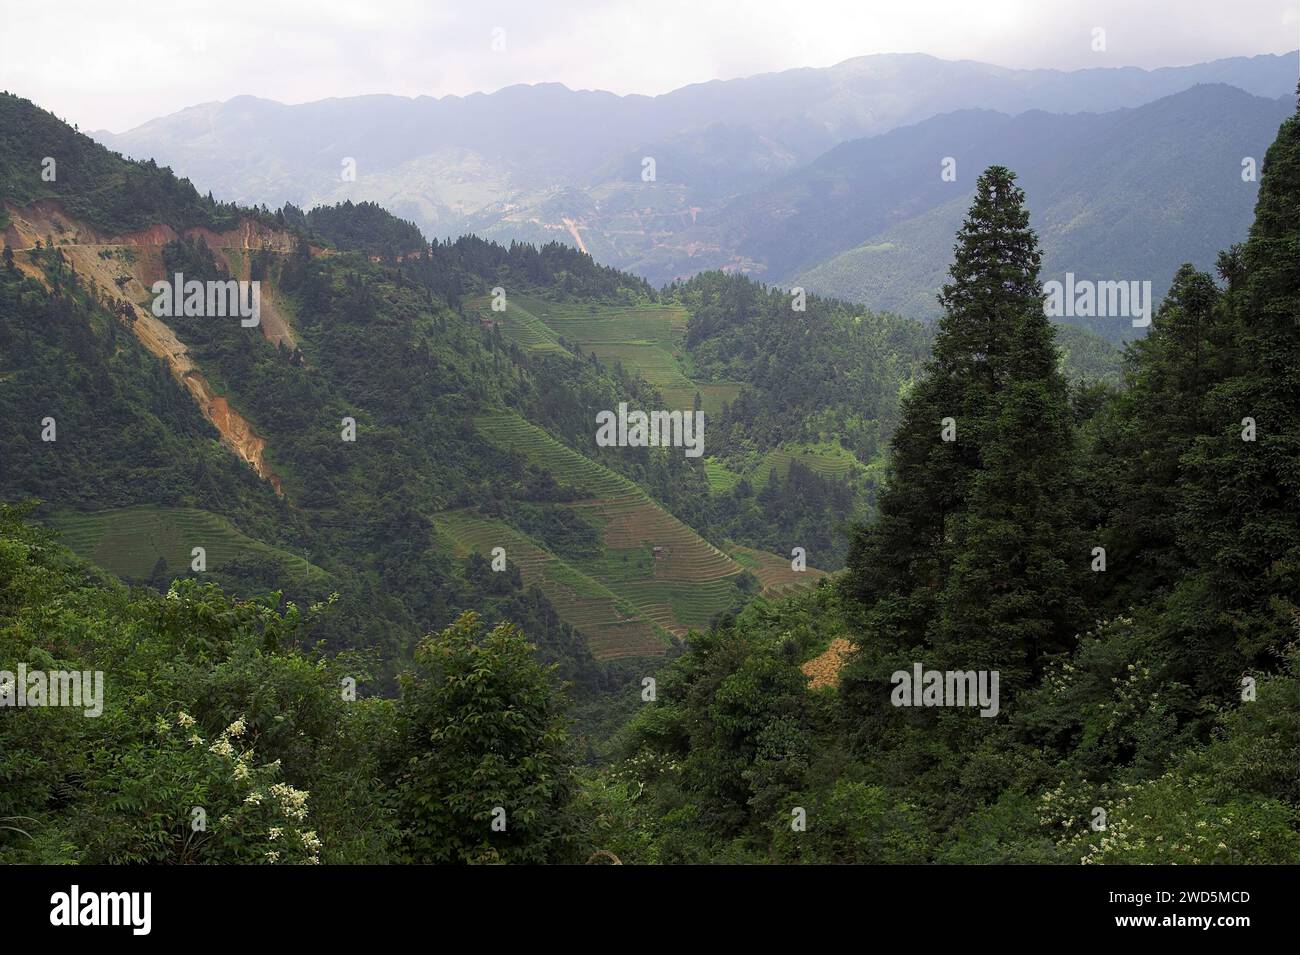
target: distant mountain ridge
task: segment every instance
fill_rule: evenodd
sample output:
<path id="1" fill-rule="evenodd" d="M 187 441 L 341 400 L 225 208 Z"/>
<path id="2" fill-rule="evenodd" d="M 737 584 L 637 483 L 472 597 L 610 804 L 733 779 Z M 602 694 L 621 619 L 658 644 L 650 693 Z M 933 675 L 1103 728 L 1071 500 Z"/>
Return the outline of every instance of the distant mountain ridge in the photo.
<path id="1" fill-rule="evenodd" d="M 1271 98 L 1290 94 L 1295 84 L 1294 56 L 1263 55 L 1159 69 L 1014 70 L 971 61 L 947 61 L 920 54 L 886 54 L 854 58 L 828 68 L 794 70 L 692 85 L 655 97 L 571 90 L 557 83 L 508 87 L 493 93 L 440 97 L 360 96 L 290 106 L 249 96 L 191 107 L 117 135 L 97 132 L 99 141 L 130 156 L 154 158 L 224 200 L 275 207 L 287 201 L 303 206 L 370 200 L 415 223 L 432 238 L 472 233 L 503 241 L 564 241 L 589 251 L 598 260 L 661 282 L 712 267 L 749 268 L 749 249 L 723 246 L 712 256 L 709 241 L 692 233 L 734 199 L 763 190 L 839 146 L 960 110 L 985 109 L 1014 115 L 1036 109 L 1054 113 L 1101 112 L 1141 106 L 1200 84 L 1225 83 L 1253 95 Z M 826 258 L 851 248 L 855 242 L 824 250 Z"/>
<path id="2" fill-rule="evenodd" d="M 990 164 L 1007 165 L 1019 174 L 1034 224 L 1044 243 L 1044 279 L 1070 271 L 1083 279 L 1150 279 L 1158 298 L 1186 257 L 1209 270 L 1219 250 L 1238 240 L 1249 224 L 1258 184 L 1242 177 L 1244 158 L 1259 162 L 1273 132 L 1292 109 L 1290 98 L 1264 99 L 1223 84 L 1197 86 L 1142 106 L 1103 113 L 1054 114 L 1035 110 L 1014 116 L 987 110 L 968 110 L 940 116 L 878 136 L 842 144 L 812 163 L 759 190 L 733 200 L 681 236 L 689 256 L 664 248 L 637 270 L 655 280 L 693 266 L 738 268 L 760 277 L 916 317 L 937 315 L 935 296 L 950 263 L 949 240 L 969 205 L 974 178 Z M 955 182 L 940 177 L 945 157 L 954 160 Z M 1096 329 L 1115 339 L 1119 324 Z"/>

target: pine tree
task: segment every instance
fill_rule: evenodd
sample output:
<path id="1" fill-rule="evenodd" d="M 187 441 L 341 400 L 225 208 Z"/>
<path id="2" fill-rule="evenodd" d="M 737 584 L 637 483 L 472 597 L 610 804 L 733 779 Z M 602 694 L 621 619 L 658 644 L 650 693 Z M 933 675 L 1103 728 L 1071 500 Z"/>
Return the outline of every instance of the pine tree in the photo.
<path id="1" fill-rule="evenodd" d="M 1173 602 L 1174 632 L 1202 690 L 1221 690 L 1239 677 L 1242 668 L 1271 664 L 1289 639 L 1300 600 L 1300 370 L 1300 111 L 1284 122 L 1264 161 L 1254 223 L 1240 254 L 1239 295 L 1234 296 L 1232 334 L 1237 346 L 1233 372 L 1210 392 L 1206 403 L 1209 426 L 1183 459 L 1187 492 L 1180 536 L 1184 548 L 1195 555 L 1201 572 L 1182 587 Z"/>
<path id="2" fill-rule="evenodd" d="M 891 471 L 875 525 L 857 530 L 850 552 L 846 591 L 864 606 L 874 607 L 872 640 L 900 649 L 920 643 L 934 610 L 934 601 L 953 561 L 953 531 L 969 496 L 972 478 L 981 466 L 982 448 L 996 415 L 995 398 L 1006 383 L 1014 330 L 1027 313 L 1043 314 L 1038 275 L 1041 257 L 1013 172 L 994 165 L 978 178 L 975 199 L 957 238 L 950 281 L 938 297 L 945 309 L 924 378 L 904 401 L 900 425 L 891 441 Z M 944 441 L 944 419 L 950 419 L 956 440 Z"/>
<path id="3" fill-rule="evenodd" d="M 1210 276 L 1187 264 L 1179 269 L 1146 337 L 1131 344 L 1125 354 L 1125 388 L 1092 423 L 1086 492 L 1091 494 L 1098 525 L 1097 542 L 1105 548 L 1109 569 L 1096 577 L 1106 592 L 1102 606 L 1118 611 L 1168 591 L 1192 563 L 1176 540 L 1176 522 L 1182 499 L 1181 458 L 1208 425 L 1206 397 L 1211 387 L 1224 379 L 1234 350 L 1229 333 L 1228 295 L 1220 291 Z M 1220 274 L 1231 283 L 1235 268 L 1231 251 L 1221 258 Z"/>
<path id="4" fill-rule="evenodd" d="M 994 399 L 996 411 L 984 436 L 979 470 L 974 474 L 969 500 L 954 532 L 955 558 L 930 631 L 938 669 L 999 670 L 1003 694 L 1023 688 L 1040 675 L 1045 657 L 1071 648 L 1083 615 L 1081 593 L 1089 566 L 1089 549 L 1085 547 L 1076 525 L 1074 495 L 1074 434 L 1066 384 L 1057 367 L 1054 331 L 1039 301 L 1019 314 L 1000 372 L 1005 381 Z"/>

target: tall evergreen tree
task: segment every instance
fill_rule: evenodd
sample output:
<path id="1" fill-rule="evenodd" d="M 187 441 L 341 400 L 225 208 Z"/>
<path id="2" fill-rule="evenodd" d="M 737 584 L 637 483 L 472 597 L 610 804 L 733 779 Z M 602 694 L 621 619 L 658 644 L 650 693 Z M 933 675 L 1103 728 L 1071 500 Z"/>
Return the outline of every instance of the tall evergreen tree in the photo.
<path id="1" fill-rule="evenodd" d="M 996 411 L 983 437 L 979 470 L 973 476 L 968 503 L 954 530 L 954 559 L 931 630 L 937 665 L 945 669 L 1000 670 L 1002 691 L 1021 689 L 1040 674 L 1044 657 L 1070 648 L 1082 617 L 1081 592 L 1090 557 L 1076 526 L 1074 501 L 1074 435 L 1066 385 L 1058 370 L 1053 328 L 1038 301 L 1015 318 L 1009 349 L 1001 363 L 1003 382 L 994 402 Z"/>
<path id="2" fill-rule="evenodd" d="M 983 443 L 995 414 L 993 400 L 1004 384 L 1014 326 L 1026 311 L 1043 312 L 1038 277 L 1041 256 L 1013 172 L 995 165 L 978 178 L 972 209 L 958 234 L 950 281 L 940 293 L 943 314 L 925 375 L 904 401 L 900 425 L 892 438 L 889 482 L 879 502 L 879 518 L 873 525 L 858 529 L 851 549 L 846 590 L 862 604 L 892 613 L 895 643 L 916 643 L 933 611 L 933 600 L 952 561 L 953 528 L 967 500 L 972 476 L 980 467 Z M 944 420 L 952 418 L 949 440 L 944 440 Z"/>
<path id="3" fill-rule="evenodd" d="M 1206 403 L 1209 426 L 1183 460 L 1188 490 L 1180 533 L 1183 546 L 1195 556 L 1201 572 L 1183 586 L 1172 604 L 1172 625 L 1200 690 L 1223 690 L 1240 676 L 1241 668 L 1274 665 L 1291 636 L 1300 602 L 1300 227 L 1300 112 L 1284 122 L 1264 161 L 1254 224 L 1240 254 L 1240 294 L 1234 297 L 1233 336 L 1237 344 L 1235 365 L 1229 377 L 1211 390 Z"/>
<path id="4" fill-rule="evenodd" d="M 1104 607 L 1117 611 L 1168 591 L 1190 564 L 1176 538 L 1176 522 L 1182 498 L 1181 458 L 1207 426 L 1206 394 L 1227 373 L 1234 349 L 1229 330 L 1228 295 L 1220 291 L 1211 276 L 1187 264 L 1179 269 L 1147 335 L 1131 344 L 1125 354 L 1125 388 L 1089 425 L 1088 480 L 1083 487 L 1101 529 L 1096 539 L 1107 551 L 1108 571 L 1096 579 L 1105 587 Z M 1226 253 L 1219 273 L 1231 282 L 1233 253 Z"/>

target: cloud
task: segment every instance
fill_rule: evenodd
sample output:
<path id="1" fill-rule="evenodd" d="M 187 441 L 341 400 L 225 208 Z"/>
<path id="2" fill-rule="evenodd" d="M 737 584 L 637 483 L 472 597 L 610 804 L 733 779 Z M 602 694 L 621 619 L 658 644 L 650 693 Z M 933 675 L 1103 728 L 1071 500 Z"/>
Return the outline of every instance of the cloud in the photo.
<path id="1" fill-rule="evenodd" d="M 561 82 L 571 87 L 654 94 L 686 84 L 804 66 L 826 66 L 854 56 L 883 52 L 922 52 L 949 59 L 975 59 L 1012 67 L 1163 66 L 1300 47 L 1300 0 L 1162 0 L 1138 5 L 1128 0 L 980 0 L 922 0 L 904 4 L 866 0 L 575 0 L 541 3 L 531 0 L 364 0 L 227 0 L 179 6 L 172 0 L 115 5 L 67 0 L 57 4 L 0 4 L 0 84 L 87 128 L 123 129 L 192 104 L 248 93 L 291 103 L 378 92 L 408 95 L 468 94 L 518 83 Z M 1093 27 L 1107 30 L 1106 53 L 1091 50 Z M 494 30 L 504 30 L 505 50 L 493 50 Z"/>

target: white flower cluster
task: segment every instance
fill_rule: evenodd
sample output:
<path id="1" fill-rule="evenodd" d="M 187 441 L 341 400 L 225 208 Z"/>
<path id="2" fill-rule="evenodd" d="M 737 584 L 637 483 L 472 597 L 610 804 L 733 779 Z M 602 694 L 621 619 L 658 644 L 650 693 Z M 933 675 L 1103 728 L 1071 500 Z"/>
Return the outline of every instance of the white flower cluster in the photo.
<path id="1" fill-rule="evenodd" d="M 286 783 L 276 783 L 271 785 L 269 791 L 276 800 L 281 810 L 287 818 L 300 822 L 306 819 L 307 813 L 306 803 L 309 795 L 306 791 L 298 790 Z"/>

